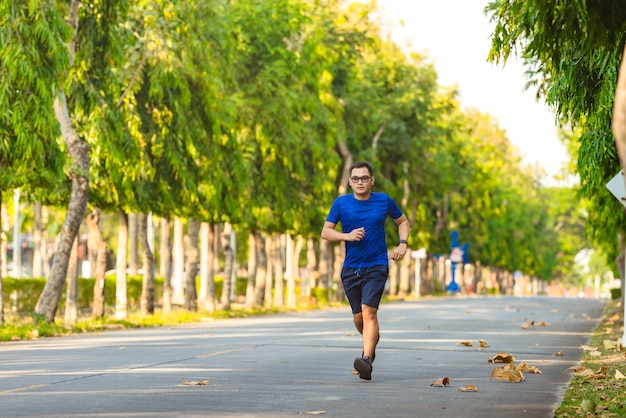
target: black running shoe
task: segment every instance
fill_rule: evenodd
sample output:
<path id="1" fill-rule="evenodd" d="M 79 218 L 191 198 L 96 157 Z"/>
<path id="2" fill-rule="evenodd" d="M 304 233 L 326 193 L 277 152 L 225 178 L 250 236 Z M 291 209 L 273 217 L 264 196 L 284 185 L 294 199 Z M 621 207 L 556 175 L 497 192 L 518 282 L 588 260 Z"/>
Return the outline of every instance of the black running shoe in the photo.
<path id="1" fill-rule="evenodd" d="M 362 358 L 356 358 L 354 361 L 354 367 L 358 372 L 361 379 L 367 380 L 371 380 L 371 376 L 373 368 L 369 357 L 364 357 Z"/>

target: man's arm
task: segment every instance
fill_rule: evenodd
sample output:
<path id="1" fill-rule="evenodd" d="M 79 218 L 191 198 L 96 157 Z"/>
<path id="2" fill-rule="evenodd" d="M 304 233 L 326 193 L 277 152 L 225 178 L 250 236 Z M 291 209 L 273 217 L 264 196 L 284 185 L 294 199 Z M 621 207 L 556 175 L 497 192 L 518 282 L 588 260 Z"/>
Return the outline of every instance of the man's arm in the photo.
<path id="1" fill-rule="evenodd" d="M 410 224 L 406 216 L 403 214 L 402 216 L 394 220 L 398 226 L 399 241 L 407 241 L 410 231 Z M 399 243 L 394 249 L 391 254 L 391 259 L 396 261 L 401 260 L 404 256 L 407 250 L 407 243 Z"/>
<path id="2" fill-rule="evenodd" d="M 357 228 L 353 230 L 348 233 L 340 232 L 335 229 L 336 224 L 328 221 L 326 221 L 324 225 L 322 230 L 321 237 L 329 241 L 360 241 L 364 237 L 365 233 L 364 228 Z"/>

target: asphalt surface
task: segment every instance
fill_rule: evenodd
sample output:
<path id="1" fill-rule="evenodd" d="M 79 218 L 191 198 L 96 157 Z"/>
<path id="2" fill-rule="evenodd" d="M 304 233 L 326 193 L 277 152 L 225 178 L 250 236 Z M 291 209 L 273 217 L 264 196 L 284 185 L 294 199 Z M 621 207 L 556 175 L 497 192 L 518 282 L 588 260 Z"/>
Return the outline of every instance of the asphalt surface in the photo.
<path id="1" fill-rule="evenodd" d="M 572 375 L 567 368 L 579 364 L 583 351 L 580 346 L 587 343 L 603 312 L 603 301 L 580 299 L 493 297 L 452 297 L 408 302 L 383 303 L 379 315 L 381 335 L 371 382 L 353 375 L 353 359 L 361 354 L 360 336 L 354 330 L 349 308 L 343 308 L 240 319 L 220 320 L 179 327 L 115 331 L 22 342 L 0 343 L 0 417 L 286 417 L 314 415 L 329 417 L 553 417 Z M 504 365 L 487 361 L 500 351 L 514 356 L 516 365 L 523 361 L 538 368 L 542 374 L 525 374 L 525 381 L 514 383 L 490 378 L 493 369 Z M 430 385 L 444 376 L 450 380 L 444 388 Z M 469 384 L 478 388 L 477 393 L 459 390 Z M 489 346 L 480 348 L 479 340 L 484 340 Z"/>

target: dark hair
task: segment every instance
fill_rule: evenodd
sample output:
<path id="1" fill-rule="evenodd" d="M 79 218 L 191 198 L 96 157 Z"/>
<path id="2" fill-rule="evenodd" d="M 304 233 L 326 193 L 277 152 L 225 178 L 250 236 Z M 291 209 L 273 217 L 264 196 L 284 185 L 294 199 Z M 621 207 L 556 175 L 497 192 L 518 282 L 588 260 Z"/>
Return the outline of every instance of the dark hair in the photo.
<path id="1" fill-rule="evenodd" d="M 350 168 L 349 173 L 351 174 L 353 169 L 358 168 L 363 168 L 363 167 L 367 168 L 370 175 L 371 176 L 373 176 L 373 169 L 372 165 L 368 162 L 364 161 L 358 161 L 353 164 Z"/>

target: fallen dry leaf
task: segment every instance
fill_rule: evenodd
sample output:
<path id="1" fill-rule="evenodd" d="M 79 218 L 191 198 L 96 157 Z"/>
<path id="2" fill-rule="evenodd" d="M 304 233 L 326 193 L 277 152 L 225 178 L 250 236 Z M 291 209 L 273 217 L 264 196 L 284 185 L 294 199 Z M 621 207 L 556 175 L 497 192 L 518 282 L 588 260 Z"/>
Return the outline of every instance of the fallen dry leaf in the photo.
<path id="1" fill-rule="evenodd" d="M 589 352 L 589 355 L 593 357 L 598 357 L 602 356 L 602 354 L 601 352 L 597 350 L 594 350 Z"/>
<path id="2" fill-rule="evenodd" d="M 481 348 L 485 348 L 489 347 L 489 345 L 486 341 L 482 340 L 479 340 L 479 345 Z"/>
<path id="3" fill-rule="evenodd" d="M 534 325 L 535 321 L 533 321 L 535 320 L 531 321 L 521 326 L 522 329 L 527 329 Z"/>
<path id="4" fill-rule="evenodd" d="M 559 351 L 557 352 L 556 353 L 555 351 L 554 356 L 559 356 L 557 357 L 563 356 L 563 353 Z"/>
<path id="5" fill-rule="evenodd" d="M 574 367 L 567 369 L 570 370 L 570 369 L 574 370 L 574 376 L 581 377 L 588 379 L 603 379 L 607 377 L 608 369 L 607 367 L 603 366 L 596 371 L 594 371 L 588 368 L 580 366 L 576 366 L 578 367 Z"/>
<path id="6" fill-rule="evenodd" d="M 549 325 L 549 323 L 542 321 L 537 322 L 535 325 L 538 326 L 544 326 L 544 327 Z"/>
<path id="7" fill-rule="evenodd" d="M 448 377 L 444 377 L 438 379 L 432 383 L 431 384 L 430 386 L 444 387 L 449 385 L 450 384 L 450 380 Z"/>
<path id="8" fill-rule="evenodd" d="M 586 351 L 590 351 L 596 349 L 593 347 L 585 345 L 582 345 L 579 347 Z"/>
<path id="9" fill-rule="evenodd" d="M 507 365 L 502 367 L 498 367 L 496 366 L 492 372 L 490 379 L 495 378 L 501 380 L 507 380 L 510 382 L 520 382 L 524 381 L 524 377 L 521 371 L 517 371 L 512 365 Z"/>
<path id="10" fill-rule="evenodd" d="M 472 347 L 473 345 L 474 344 L 470 341 L 460 341 L 462 342 L 458 342 L 457 345 L 461 345 L 469 347 Z"/>
<path id="11" fill-rule="evenodd" d="M 498 352 L 498 353 L 488 360 L 488 362 L 493 363 L 512 363 L 515 361 L 514 357 L 504 352 Z"/>
<path id="12" fill-rule="evenodd" d="M 610 350 L 614 349 L 618 351 L 621 351 L 623 347 L 622 346 L 621 341 L 617 340 L 617 341 L 608 340 L 604 340 L 603 343 L 605 349 Z"/>
<path id="13" fill-rule="evenodd" d="M 626 375 L 625 377 L 619 370 L 616 370 L 615 377 L 616 380 L 622 380 L 626 379 Z"/>
<path id="14" fill-rule="evenodd" d="M 461 391 L 464 392 L 477 392 L 478 390 L 476 386 L 472 385 L 467 385 L 458 389 Z"/>
<path id="15" fill-rule="evenodd" d="M 181 383 L 184 385 L 208 385 L 209 380 L 204 380 L 200 381 L 182 381 Z"/>
<path id="16" fill-rule="evenodd" d="M 526 372 L 536 374 L 542 374 L 542 373 L 537 367 L 533 366 L 528 366 L 525 362 L 521 362 L 516 368 L 518 370 L 522 372 Z"/>

